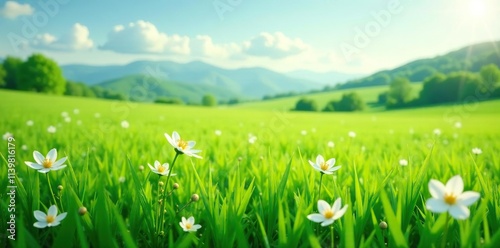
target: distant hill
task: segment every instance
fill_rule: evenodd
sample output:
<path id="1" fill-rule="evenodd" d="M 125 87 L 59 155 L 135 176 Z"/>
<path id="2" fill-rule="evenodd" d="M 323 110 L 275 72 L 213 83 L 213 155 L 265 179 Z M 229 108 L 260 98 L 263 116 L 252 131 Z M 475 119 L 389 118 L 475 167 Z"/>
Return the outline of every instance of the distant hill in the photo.
<path id="1" fill-rule="evenodd" d="M 336 85 L 331 89 L 339 89 L 356 88 L 380 85 L 388 85 L 392 79 L 400 76 L 409 78 L 413 82 L 420 82 L 429 76 L 437 72 L 445 74 L 457 71 L 465 71 L 478 72 L 482 66 L 489 64 L 495 64 L 500 67 L 500 41 L 495 42 L 487 42 L 473 45 L 439 56 L 432 58 L 416 60 L 394 69 L 381 71 L 360 79 L 349 81 L 345 83 Z"/>
<path id="2" fill-rule="evenodd" d="M 212 93 L 215 95 L 222 95 L 226 99 L 237 97 L 241 97 L 249 99 L 261 98 L 265 95 L 294 91 L 295 92 L 304 92 L 313 89 L 320 89 L 323 85 L 309 80 L 292 78 L 292 77 L 262 68 L 246 68 L 231 70 L 221 68 L 197 61 L 184 64 L 177 63 L 169 61 L 138 61 L 126 65 L 112 66 L 66 65 L 62 67 L 65 77 L 70 80 L 83 82 L 90 85 L 101 84 L 104 88 L 117 87 L 118 82 L 130 82 L 130 76 L 144 75 L 141 78 L 157 79 L 161 81 L 163 86 L 169 83 L 176 82 L 174 88 L 184 84 L 183 88 L 192 88 L 194 86 L 203 88 L 205 93 Z M 176 96 L 190 98 L 180 93 Z M 223 94 L 219 92 L 222 89 L 226 90 Z"/>
<path id="3" fill-rule="evenodd" d="M 298 70 L 290 72 L 285 74 L 294 78 L 298 78 L 312 81 L 327 85 L 333 85 L 350 80 L 357 78 L 360 78 L 365 75 L 357 74 L 350 74 L 337 72 L 333 71 L 325 72 L 316 72 L 305 70 Z"/>

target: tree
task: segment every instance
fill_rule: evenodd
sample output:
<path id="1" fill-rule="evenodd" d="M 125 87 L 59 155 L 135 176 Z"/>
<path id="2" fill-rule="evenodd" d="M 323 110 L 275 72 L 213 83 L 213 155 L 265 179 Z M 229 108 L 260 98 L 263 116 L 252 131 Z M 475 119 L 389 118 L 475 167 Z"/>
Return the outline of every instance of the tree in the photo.
<path id="1" fill-rule="evenodd" d="M 324 111 L 344 111 L 348 112 L 355 111 L 359 111 L 363 110 L 365 105 L 361 97 L 355 92 L 351 92 L 349 93 L 344 93 L 340 101 L 331 101 L 327 104 L 323 110 Z"/>
<path id="2" fill-rule="evenodd" d="M 63 76 L 62 72 L 56 62 L 40 54 L 33 54 L 28 59 L 28 60 L 21 64 L 20 69 L 22 72 L 19 77 L 18 88 L 22 90 L 48 93 L 62 95 L 66 88 L 66 81 Z"/>
<path id="3" fill-rule="evenodd" d="M 0 64 L 0 87 L 4 87 L 5 85 L 5 80 L 6 72 L 3 67 L 4 66 Z"/>
<path id="4" fill-rule="evenodd" d="M 7 56 L 7 57 L 3 62 L 3 69 L 4 69 L 6 73 L 5 78 L 5 83 L 4 87 L 8 89 L 16 89 L 18 88 L 19 78 L 19 70 L 22 63 L 23 63 L 21 59 L 15 57 Z"/>
<path id="5" fill-rule="evenodd" d="M 439 103 L 441 98 L 440 93 L 443 89 L 442 85 L 445 80 L 447 78 L 444 74 L 438 73 L 428 78 L 424 81 L 422 90 L 420 91 L 419 98 L 421 103 L 426 104 L 432 104 Z"/>
<path id="6" fill-rule="evenodd" d="M 488 64 L 490 65 L 483 66 L 480 71 L 480 74 L 485 86 L 492 90 L 499 84 L 500 84 L 500 69 L 494 64 Z"/>
<path id="7" fill-rule="evenodd" d="M 418 82 L 423 81 L 430 76 L 431 76 L 438 71 L 432 67 L 428 66 L 423 65 L 425 66 L 416 67 L 418 68 L 413 72 L 409 78 L 410 81 L 413 82 Z"/>
<path id="8" fill-rule="evenodd" d="M 217 105 L 217 101 L 215 97 L 211 94 L 207 94 L 203 96 L 202 101 L 202 105 L 205 106 L 215 106 Z"/>
<path id="9" fill-rule="evenodd" d="M 173 98 L 163 97 L 159 97 L 153 102 L 158 103 L 167 104 L 180 105 L 184 104 L 183 100 L 179 98 Z"/>
<path id="10" fill-rule="evenodd" d="M 412 89 L 409 79 L 400 77 L 395 79 L 391 82 L 389 91 L 387 97 L 387 107 L 389 108 L 393 108 L 400 107 L 404 106 L 407 102 L 411 101 L 411 97 Z"/>
<path id="11" fill-rule="evenodd" d="M 301 111 L 318 111 L 318 106 L 316 102 L 314 100 L 310 99 L 301 98 L 296 104 L 295 108 L 292 110 Z"/>
<path id="12" fill-rule="evenodd" d="M 378 103 L 381 104 L 386 104 L 387 102 L 389 92 L 387 91 L 383 92 L 378 95 Z"/>
<path id="13" fill-rule="evenodd" d="M 64 93 L 65 95 L 76 96 L 83 96 L 83 89 L 78 83 L 70 81 L 67 81 L 66 84 L 66 88 Z"/>

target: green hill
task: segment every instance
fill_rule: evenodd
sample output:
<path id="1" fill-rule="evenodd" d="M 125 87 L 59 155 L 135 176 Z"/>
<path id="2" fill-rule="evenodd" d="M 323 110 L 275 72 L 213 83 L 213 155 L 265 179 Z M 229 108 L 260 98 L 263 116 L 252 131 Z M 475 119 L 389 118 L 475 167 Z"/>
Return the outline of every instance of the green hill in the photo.
<path id="1" fill-rule="evenodd" d="M 297 96 L 281 98 L 263 101 L 250 102 L 237 105 L 236 108 L 242 108 L 265 109 L 270 110 L 274 109 L 285 110 L 289 110 L 294 108 L 297 101 L 302 98 L 311 99 L 315 100 L 322 109 L 330 100 L 340 100 L 342 95 L 347 92 L 354 92 L 358 93 L 367 105 L 367 111 L 380 111 L 384 110 L 384 106 L 377 105 L 378 95 L 383 92 L 387 91 L 390 87 L 386 86 L 373 86 L 371 87 L 367 87 L 355 89 L 346 89 L 334 91 L 306 94 Z M 413 93 L 416 97 L 422 86 L 422 84 L 413 84 Z"/>

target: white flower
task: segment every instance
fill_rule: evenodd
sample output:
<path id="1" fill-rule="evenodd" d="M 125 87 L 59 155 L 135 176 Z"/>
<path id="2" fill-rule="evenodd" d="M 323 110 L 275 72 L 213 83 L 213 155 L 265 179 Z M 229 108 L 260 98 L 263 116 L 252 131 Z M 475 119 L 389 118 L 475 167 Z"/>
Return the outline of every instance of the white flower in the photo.
<path id="1" fill-rule="evenodd" d="M 71 122 L 71 118 L 70 117 L 66 117 L 64 118 L 65 122 L 70 123 Z"/>
<path id="2" fill-rule="evenodd" d="M 187 219 L 184 217 L 182 217 L 182 222 L 179 222 L 180 226 L 182 227 L 183 231 L 188 232 L 196 232 L 200 227 L 201 229 L 201 225 L 197 224 L 194 224 L 195 222 L 194 216 L 193 218 L 192 216 Z"/>
<path id="3" fill-rule="evenodd" d="M 153 172 L 157 174 L 165 176 L 166 175 L 168 175 L 169 171 L 169 164 L 167 163 L 162 164 L 158 161 L 155 161 L 154 163 L 154 167 L 152 166 L 148 163 L 148 165 Z M 173 174 L 172 172 L 171 176 L 175 176 L 174 172 Z"/>
<path id="4" fill-rule="evenodd" d="M 482 154 L 482 150 L 481 149 L 476 147 L 477 148 L 474 148 L 472 149 L 472 153 L 476 155 Z"/>
<path id="5" fill-rule="evenodd" d="M 436 128 L 436 129 L 433 130 L 433 134 L 436 136 L 440 136 L 442 132 L 441 131 L 441 130 Z"/>
<path id="6" fill-rule="evenodd" d="M 175 131 L 174 131 L 171 138 L 166 132 L 165 136 L 168 141 L 174 148 L 177 153 L 181 154 L 185 154 L 188 156 L 190 156 L 201 159 L 202 157 L 196 154 L 202 151 L 193 149 L 196 143 L 195 141 L 187 141 L 187 142 L 181 139 L 179 134 Z"/>
<path id="7" fill-rule="evenodd" d="M 126 180 L 127 179 L 123 176 L 122 176 L 118 178 L 118 180 L 120 183 L 124 183 Z"/>
<path id="8" fill-rule="evenodd" d="M 123 128 L 127 128 L 125 129 L 129 128 L 129 122 L 125 120 L 124 119 L 121 123 L 121 127 Z"/>
<path id="9" fill-rule="evenodd" d="M 327 144 L 327 145 L 329 148 L 333 148 L 335 145 L 333 141 L 329 141 Z"/>
<path id="10" fill-rule="evenodd" d="M 215 135 L 220 136 L 221 136 L 222 132 L 219 130 L 215 130 L 214 134 L 215 132 Z"/>
<path id="11" fill-rule="evenodd" d="M 449 180 L 445 185 L 439 181 L 431 179 L 428 185 L 432 198 L 428 199 L 426 203 L 426 208 L 435 213 L 449 212 L 455 219 L 463 220 L 468 218 L 470 214 L 468 207 L 477 201 L 480 197 L 479 193 L 472 191 L 463 192 L 464 188 L 463 181 L 459 174 Z"/>
<path id="12" fill-rule="evenodd" d="M 62 112 L 61 115 L 62 117 L 66 117 L 69 116 L 67 112 Z"/>
<path id="13" fill-rule="evenodd" d="M 83 124 L 82 123 L 82 121 L 81 120 L 77 120 L 76 124 L 79 125 Z"/>
<path id="14" fill-rule="evenodd" d="M 40 152 L 36 151 L 33 152 L 33 156 L 36 162 L 36 163 L 25 161 L 25 164 L 41 173 L 46 173 L 52 170 L 54 170 L 53 171 L 62 169 L 66 167 L 67 166 L 63 164 L 67 159 L 67 157 L 64 157 L 59 160 L 56 161 L 57 157 L 57 150 L 54 148 L 48 152 L 48 154 L 44 157 Z"/>
<path id="15" fill-rule="evenodd" d="M 3 140 L 7 140 L 8 138 L 13 137 L 13 134 L 9 132 L 7 132 L 2 136 Z"/>
<path id="16" fill-rule="evenodd" d="M 80 110 L 79 112 L 79 109 L 74 109 L 73 112 L 75 114 L 79 114 Z"/>
<path id="17" fill-rule="evenodd" d="M 257 138 L 257 137 L 252 135 L 250 136 L 249 137 L 248 141 L 250 144 L 254 144 L 256 142 Z"/>
<path id="18" fill-rule="evenodd" d="M 43 213 L 43 212 L 38 210 L 34 211 L 34 216 L 37 220 L 38 221 L 34 223 L 34 227 L 40 228 L 51 227 L 59 225 L 62 220 L 66 217 L 67 213 L 62 213 L 59 215 L 57 215 L 57 209 L 56 205 L 52 205 L 48 210 L 47 214 Z"/>
<path id="19" fill-rule="evenodd" d="M 400 165 L 403 166 L 407 166 L 408 164 L 408 160 L 404 159 L 400 159 L 399 162 Z"/>
<path id="20" fill-rule="evenodd" d="M 321 226 L 327 226 L 331 224 L 336 220 L 342 217 L 345 213 L 347 209 L 348 205 L 345 205 L 345 206 L 341 208 L 341 198 L 338 198 L 333 204 L 330 208 L 330 206 L 327 202 L 323 200 L 319 200 L 317 204 L 317 206 L 319 213 L 316 213 L 308 215 L 307 218 L 312 221 L 317 223 L 321 223 Z"/>
<path id="21" fill-rule="evenodd" d="M 349 131 L 348 134 L 349 137 L 354 138 L 356 137 L 356 133 L 352 131 Z"/>
<path id="22" fill-rule="evenodd" d="M 56 127 L 54 126 L 50 126 L 47 128 L 47 132 L 51 133 L 55 133 L 56 131 Z"/>
<path id="23" fill-rule="evenodd" d="M 461 128 L 462 127 L 462 123 L 461 122 L 457 122 L 454 124 L 455 128 Z"/>
<path id="24" fill-rule="evenodd" d="M 94 115 L 95 118 L 100 118 L 101 117 L 100 113 L 96 112 Z"/>
<path id="25" fill-rule="evenodd" d="M 307 131 L 306 130 L 303 130 L 300 132 L 302 136 L 303 134 L 304 136 L 307 135 Z"/>
<path id="26" fill-rule="evenodd" d="M 336 161 L 335 158 L 332 158 L 325 162 L 325 161 L 322 155 L 318 155 L 315 163 L 313 161 L 309 160 L 310 165 L 315 169 L 320 172 L 326 174 L 332 174 L 337 170 L 341 168 L 341 166 L 336 166 L 334 167 Z"/>
<path id="27" fill-rule="evenodd" d="M 34 122 L 32 120 L 28 120 L 26 123 L 27 126 L 33 126 Z"/>
<path id="28" fill-rule="evenodd" d="M 21 148 L 23 150 L 28 150 L 28 149 L 27 145 L 22 145 Z"/>

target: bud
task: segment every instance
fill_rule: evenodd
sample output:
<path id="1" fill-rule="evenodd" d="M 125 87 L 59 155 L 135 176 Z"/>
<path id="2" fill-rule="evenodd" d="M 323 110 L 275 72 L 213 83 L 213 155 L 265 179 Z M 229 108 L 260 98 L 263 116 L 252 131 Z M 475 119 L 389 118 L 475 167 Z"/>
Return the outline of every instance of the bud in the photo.
<path id="1" fill-rule="evenodd" d="M 61 185 L 60 185 L 57 187 L 59 191 L 62 191 L 63 190 L 63 186 Z"/>
<path id="2" fill-rule="evenodd" d="M 87 211 L 86 207 L 82 206 L 83 207 L 80 207 L 78 211 L 79 215 L 83 216 L 84 215 L 88 212 Z"/>
<path id="3" fill-rule="evenodd" d="M 238 157 L 238 161 L 242 161 L 242 157 Z"/>
<path id="4" fill-rule="evenodd" d="M 174 183 L 173 186 L 174 191 L 175 190 L 179 188 L 179 184 L 178 183 Z"/>
<path id="5" fill-rule="evenodd" d="M 164 186 L 164 182 L 162 181 L 161 181 L 158 183 L 160 187 L 163 187 Z"/>
<path id="6" fill-rule="evenodd" d="M 143 171 L 144 170 L 144 166 L 142 165 L 140 165 L 139 168 L 140 171 Z"/>
<path id="7" fill-rule="evenodd" d="M 164 236 L 164 231 L 161 231 L 159 234 L 159 236 Z"/>
<path id="8" fill-rule="evenodd" d="M 193 194 L 191 197 L 191 201 L 196 202 L 199 200 L 199 195 L 197 194 Z"/>
<path id="9" fill-rule="evenodd" d="M 262 156 L 260 156 L 260 160 L 263 160 L 265 158 Z"/>
<path id="10" fill-rule="evenodd" d="M 388 228 L 388 224 L 384 221 L 382 221 L 381 223 L 380 221 L 379 227 L 382 229 L 387 229 Z"/>

